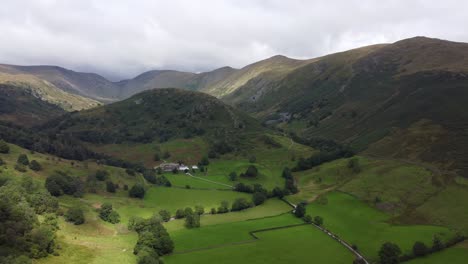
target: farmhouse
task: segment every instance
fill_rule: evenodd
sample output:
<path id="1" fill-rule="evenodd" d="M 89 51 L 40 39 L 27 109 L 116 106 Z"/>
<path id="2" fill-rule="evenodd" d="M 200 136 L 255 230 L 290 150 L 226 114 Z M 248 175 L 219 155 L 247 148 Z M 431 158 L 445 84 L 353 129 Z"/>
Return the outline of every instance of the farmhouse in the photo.
<path id="1" fill-rule="evenodd" d="M 159 166 L 163 171 L 168 172 L 173 171 L 175 169 L 179 169 L 179 164 L 177 163 L 163 163 L 160 165 Z"/>

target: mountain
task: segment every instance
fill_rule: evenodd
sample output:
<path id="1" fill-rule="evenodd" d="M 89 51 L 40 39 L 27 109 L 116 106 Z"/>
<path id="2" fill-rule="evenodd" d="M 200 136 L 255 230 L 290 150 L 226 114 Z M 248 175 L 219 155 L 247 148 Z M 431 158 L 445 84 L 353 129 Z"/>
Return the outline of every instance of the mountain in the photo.
<path id="1" fill-rule="evenodd" d="M 391 44 L 371 46 L 326 56 L 294 70 L 278 81 L 271 84 L 267 90 L 253 84 L 240 87 L 237 91 L 222 98 L 226 102 L 255 115 L 270 124 L 276 123 L 279 127 L 297 133 L 306 138 L 323 137 L 346 143 L 361 151 L 366 150 L 369 155 L 381 155 L 433 163 L 443 169 L 468 176 L 468 115 L 465 110 L 468 99 L 468 44 L 421 37 L 416 37 Z M 254 96 L 258 91 L 262 91 L 261 96 Z"/>
<path id="2" fill-rule="evenodd" d="M 148 143 L 154 141 L 163 142 L 175 138 L 183 138 L 202 137 L 214 144 L 222 143 L 221 147 L 228 147 L 236 148 L 237 140 L 243 135 L 250 132 L 254 133 L 262 131 L 260 124 L 252 118 L 240 112 L 209 95 L 202 93 L 180 89 L 170 88 L 161 88 L 142 92 L 122 101 L 84 111 L 77 112 L 68 114 L 50 122 L 42 128 L 50 133 L 65 135 L 95 144 L 103 144 L 131 142 L 136 143 Z"/>

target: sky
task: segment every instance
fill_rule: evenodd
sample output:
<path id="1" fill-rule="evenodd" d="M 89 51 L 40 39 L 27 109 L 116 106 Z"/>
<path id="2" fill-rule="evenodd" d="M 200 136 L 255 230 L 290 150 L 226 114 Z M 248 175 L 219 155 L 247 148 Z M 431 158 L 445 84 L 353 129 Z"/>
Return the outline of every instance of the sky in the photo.
<path id="1" fill-rule="evenodd" d="M 2 0 L 0 6 L 0 63 L 24 65 L 56 65 L 79 71 L 96 72 L 114 80 L 132 77 L 144 71 L 155 69 L 171 69 L 195 72 L 209 71 L 224 66 L 240 67 L 279 54 L 298 59 L 306 59 L 377 43 L 388 43 L 415 36 L 435 37 L 455 41 L 468 42 L 468 1 L 446 0 L 442 1 L 422 0 L 329 0 L 323 1 L 305 0 L 109 0 Z"/>

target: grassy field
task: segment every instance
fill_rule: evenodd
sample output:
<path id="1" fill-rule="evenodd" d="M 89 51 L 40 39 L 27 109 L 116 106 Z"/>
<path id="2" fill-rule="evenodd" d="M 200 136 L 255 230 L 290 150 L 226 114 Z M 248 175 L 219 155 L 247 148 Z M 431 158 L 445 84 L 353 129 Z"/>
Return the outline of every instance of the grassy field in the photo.
<path id="1" fill-rule="evenodd" d="M 416 259 L 405 263 L 410 264 L 440 264 L 444 263 L 457 264 L 465 264 L 468 259 L 468 243 L 466 240 L 465 242 L 458 244 L 453 247 L 444 250 L 440 252 L 435 253 L 425 257 Z"/>
<path id="2" fill-rule="evenodd" d="M 390 217 L 384 213 L 370 207 L 366 204 L 347 194 L 336 192 L 330 192 L 326 197 L 326 202 L 315 202 L 307 206 L 307 213 L 313 216 L 318 215 L 324 217 L 324 226 L 336 234 L 349 243 L 356 245 L 362 253 L 372 259 L 376 259 L 378 250 L 383 243 L 388 241 L 393 242 L 399 245 L 403 252 L 409 252 L 416 241 L 421 241 L 431 246 L 433 236 L 437 234 L 446 239 L 450 237 L 453 233 L 448 229 L 443 227 L 422 225 L 402 226 L 389 224 Z"/>
<path id="3" fill-rule="evenodd" d="M 249 243 L 225 246 L 199 251 L 181 254 L 176 254 L 164 257 L 164 261 L 169 264 L 182 263 L 278 263 L 344 263 L 342 264 L 351 263 L 353 259 L 353 255 L 338 243 L 314 227 L 309 225 L 305 225 L 291 228 L 255 233 L 260 238 Z"/>

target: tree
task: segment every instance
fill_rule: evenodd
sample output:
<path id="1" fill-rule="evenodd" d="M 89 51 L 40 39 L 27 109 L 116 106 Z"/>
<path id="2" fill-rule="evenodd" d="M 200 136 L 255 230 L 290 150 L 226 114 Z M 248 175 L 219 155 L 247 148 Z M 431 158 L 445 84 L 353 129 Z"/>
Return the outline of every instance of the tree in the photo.
<path id="1" fill-rule="evenodd" d="M 6 164 L 0 156 L 0 166 L 2 166 Z"/>
<path id="2" fill-rule="evenodd" d="M 210 162 L 209 161 L 208 157 L 204 156 L 199 163 L 200 165 L 204 166 L 208 166 Z"/>
<path id="3" fill-rule="evenodd" d="M 39 162 L 35 161 L 37 160 L 32 160 L 29 165 L 30 169 L 35 171 L 39 171 L 43 168 L 42 167 Z"/>
<path id="4" fill-rule="evenodd" d="M 77 225 L 83 224 L 85 221 L 83 210 L 80 208 L 72 207 L 66 212 L 65 216 L 65 220 L 74 224 Z"/>
<path id="5" fill-rule="evenodd" d="M 439 236 L 437 235 L 436 234 L 433 238 L 433 243 L 432 248 L 435 252 L 436 251 L 440 250 L 444 248 L 444 245 L 441 240 Z"/>
<path id="6" fill-rule="evenodd" d="M 131 189 L 129 191 L 129 196 L 133 198 L 138 198 L 143 199 L 145 195 L 145 190 L 144 186 L 140 183 L 138 183 L 131 187 Z"/>
<path id="7" fill-rule="evenodd" d="M 252 201 L 256 206 L 259 205 L 263 204 L 266 201 L 267 197 L 265 193 L 263 192 L 255 192 L 252 197 Z"/>
<path id="8" fill-rule="evenodd" d="M 204 207 L 200 205 L 196 205 L 198 206 L 195 206 L 195 213 L 199 215 L 203 215 L 205 212 Z"/>
<path id="9" fill-rule="evenodd" d="M 255 163 L 256 161 L 256 157 L 253 155 L 249 157 L 249 163 Z"/>
<path id="10" fill-rule="evenodd" d="M 282 175 L 282 177 L 286 179 L 290 179 L 292 178 L 292 174 L 290 169 L 287 167 L 286 166 L 283 170 Z"/>
<path id="11" fill-rule="evenodd" d="M 111 181 L 107 181 L 106 184 L 106 188 L 107 192 L 114 193 L 116 192 L 116 188 L 114 183 Z"/>
<path id="12" fill-rule="evenodd" d="M 229 175 L 229 180 L 231 181 L 235 181 L 239 178 L 238 177 L 236 172 L 231 172 Z"/>
<path id="13" fill-rule="evenodd" d="M 10 150 L 9 146 L 4 140 L 0 140 L 0 153 L 7 154 L 8 154 Z"/>
<path id="14" fill-rule="evenodd" d="M 108 176 L 108 172 L 104 170 L 97 170 L 95 173 L 95 175 L 96 179 L 100 181 L 104 181 L 106 180 Z"/>
<path id="15" fill-rule="evenodd" d="M 193 214 L 194 212 L 192 208 L 188 207 L 187 206 L 184 210 L 185 217 L 186 216 L 190 214 Z"/>
<path id="16" fill-rule="evenodd" d="M 299 218 L 301 218 L 305 215 L 306 211 L 306 208 L 304 203 L 299 203 L 296 207 L 294 211 L 294 215 Z"/>
<path id="17" fill-rule="evenodd" d="M 216 208 L 211 208 L 210 213 L 211 214 L 216 214 L 217 213 Z"/>
<path id="18" fill-rule="evenodd" d="M 185 213 L 183 209 L 178 209 L 176 212 L 175 217 L 176 219 L 180 219 L 185 217 Z"/>
<path id="19" fill-rule="evenodd" d="M 380 259 L 380 263 L 385 264 L 395 264 L 399 263 L 399 256 L 402 254 L 401 250 L 398 245 L 395 244 L 390 242 L 385 242 L 381 247 L 381 248 L 378 253 Z"/>
<path id="20" fill-rule="evenodd" d="M 258 169 L 253 165 L 249 165 L 244 175 L 247 177 L 248 177 L 252 178 L 257 177 L 258 173 Z"/>
<path id="21" fill-rule="evenodd" d="M 252 206 L 252 203 L 248 201 L 244 198 L 237 198 L 232 205 L 231 210 L 232 211 L 238 211 L 246 209 Z"/>
<path id="22" fill-rule="evenodd" d="M 225 201 L 222 201 L 220 207 L 218 207 L 217 213 L 221 214 L 229 212 L 229 202 Z"/>
<path id="23" fill-rule="evenodd" d="M 282 189 L 278 187 L 275 187 L 272 192 L 272 195 L 275 197 L 281 198 L 280 199 L 284 197 L 284 193 Z"/>
<path id="24" fill-rule="evenodd" d="M 359 257 L 355 258 L 355 260 L 353 260 L 353 264 L 366 264 L 365 260 Z"/>
<path id="25" fill-rule="evenodd" d="M 188 228 L 196 228 L 200 227 L 200 215 L 195 213 L 189 213 L 191 214 L 187 214 L 185 218 L 185 226 Z"/>
<path id="26" fill-rule="evenodd" d="M 418 257 L 425 256 L 428 252 L 428 247 L 422 242 L 418 241 L 414 243 L 413 247 L 413 251 L 414 255 Z"/>
<path id="27" fill-rule="evenodd" d="M 319 216 L 315 216 L 313 220 L 314 224 L 318 226 L 319 226 L 323 225 L 323 218 Z"/>
<path id="28" fill-rule="evenodd" d="M 161 210 L 160 209 L 159 214 L 161 217 L 161 218 L 164 222 L 168 222 L 170 220 L 171 216 L 169 211 L 165 210 Z"/>
<path id="29" fill-rule="evenodd" d="M 20 154 L 18 157 L 17 162 L 19 164 L 23 164 L 21 165 L 28 166 L 29 164 L 29 160 L 26 154 Z"/>

